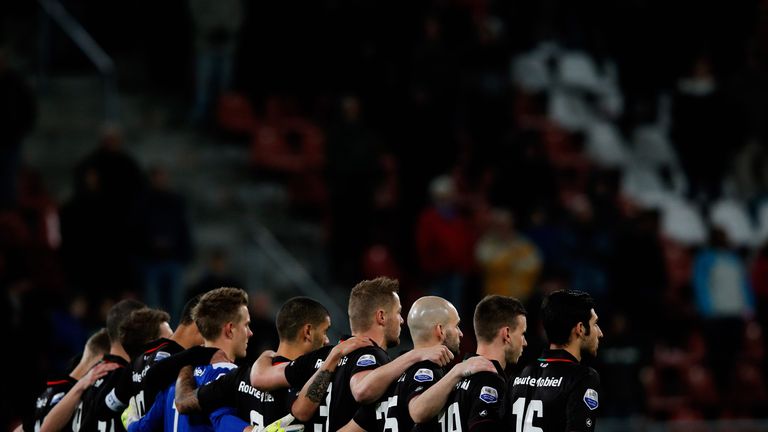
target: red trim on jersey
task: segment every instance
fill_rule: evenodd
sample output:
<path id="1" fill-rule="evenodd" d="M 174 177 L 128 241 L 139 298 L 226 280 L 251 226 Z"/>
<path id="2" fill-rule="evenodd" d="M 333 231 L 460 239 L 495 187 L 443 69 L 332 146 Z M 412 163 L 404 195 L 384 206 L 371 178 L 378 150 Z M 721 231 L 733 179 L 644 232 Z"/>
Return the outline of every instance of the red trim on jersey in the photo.
<path id="1" fill-rule="evenodd" d="M 65 379 L 66 380 L 50 381 L 45 384 L 48 386 L 52 386 L 56 385 L 65 384 L 69 382 L 69 381 Z"/>
<path id="2" fill-rule="evenodd" d="M 167 343 L 169 342 L 163 342 L 163 343 L 159 345 L 144 352 L 144 354 L 148 354 L 158 350 L 163 347 L 169 344 Z"/>
<path id="3" fill-rule="evenodd" d="M 272 364 L 273 366 L 277 366 L 278 365 L 290 363 L 290 361 L 280 361 L 282 362 L 277 362 Z"/>
<path id="4" fill-rule="evenodd" d="M 570 359 L 560 358 L 540 358 L 542 359 L 537 359 L 538 361 L 547 362 L 559 362 L 578 363 Z"/>

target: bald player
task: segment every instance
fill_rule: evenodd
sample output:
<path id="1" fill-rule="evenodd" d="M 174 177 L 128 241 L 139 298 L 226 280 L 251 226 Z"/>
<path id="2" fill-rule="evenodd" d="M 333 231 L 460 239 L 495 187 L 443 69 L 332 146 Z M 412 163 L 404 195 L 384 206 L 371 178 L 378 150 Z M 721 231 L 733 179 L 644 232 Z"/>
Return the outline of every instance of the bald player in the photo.
<path id="1" fill-rule="evenodd" d="M 421 395 L 444 376 L 444 371 L 441 366 L 429 360 L 414 363 L 395 381 L 390 385 L 384 397 L 375 404 L 360 409 L 354 419 L 358 426 L 351 425 L 342 431 L 349 432 L 356 430 L 379 431 L 390 430 L 409 431 L 414 430 L 414 421 L 410 413 L 410 408 L 421 403 Z M 427 348 L 441 345 L 447 347 L 455 356 L 459 354 L 459 347 L 463 334 L 459 326 L 460 320 L 457 310 L 451 303 L 441 297 L 427 296 L 419 299 L 413 304 L 408 314 L 407 322 L 414 344 L 414 349 Z M 482 371 L 495 372 L 495 367 L 490 361 L 482 357 L 476 357 L 455 367 L 451 373 L 460 376 L 468 376 L 472 373 Z M 439 425 L 437 421 L 438 408 L 430 418 L 421 419 L 415 430 L 422 431 L 439 431 Z"/>

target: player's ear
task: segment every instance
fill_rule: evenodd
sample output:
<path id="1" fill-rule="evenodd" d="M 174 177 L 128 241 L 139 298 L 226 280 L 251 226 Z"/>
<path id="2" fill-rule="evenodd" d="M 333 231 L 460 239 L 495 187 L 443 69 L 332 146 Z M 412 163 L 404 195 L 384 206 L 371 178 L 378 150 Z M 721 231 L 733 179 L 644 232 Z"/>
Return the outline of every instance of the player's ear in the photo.
<path id="1" fill-rule="evenodd" d="M 378 309 L 376 313 L 376 323 L 383 326 L 385 323 L 386 316 L 386 312 L 382 309 Z"/>
<path id="2" fill-rule="evenodd" d="M 442 324 L 436 324 L 434 330 L 436 337 L 437 335 L 438 340 L 443 341 L 445 340 L 445 332 Z"/>
<path id="3" fill-rule="evenodd" d="M 234 323 L 230 322 L 227 322 L 224 327 L 224 333 L 227 338 L 232 338 L 233 334 Z"/>
<path id="4" fill-rule="evenodd" d="M 308 323 L 306 324 L 305 324 L 302 330 L 302 334 L 304 342 L 305 341 L 311 341 L 312 339 L 312 333 L 311 335 L 312 329 L 312 325 Z"/>

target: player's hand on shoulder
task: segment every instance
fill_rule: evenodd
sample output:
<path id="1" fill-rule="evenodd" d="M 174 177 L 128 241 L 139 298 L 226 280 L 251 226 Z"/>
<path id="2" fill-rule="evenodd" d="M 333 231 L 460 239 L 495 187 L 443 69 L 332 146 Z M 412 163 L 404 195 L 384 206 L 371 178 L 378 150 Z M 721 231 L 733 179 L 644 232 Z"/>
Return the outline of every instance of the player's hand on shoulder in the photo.
<path id="1" fill-rule="evenodd" d="M 120 367 L 120 365 L 116 363 L 110 362 L 101 362 L 92 368 L 80 381 L 85 387 L 89 387 L 95 383 L 99 379 L 103 377 L 110 372 Z"/>
<path id="2" fill-rule="evenodd" d="M 481 356 L 476 356 L 470 358 L 456 366 L 457 371 L 462 377 L 467 377 L 480 372 L 496 372 L 496 368 L 492 362 L 486 358 Z"/>
<path id="3" fill-rule="evenodd" d="M 413 351 L 417 354 L 419 361 L 430 361 L 439 365 L 444 366 L 451 362 L 454 356 L 446 346 L 442 345 L 438 345 L 430 347 L 422 348 Z"/>
<path id="4" fill-rule="evenodd" d="M 370 338 L 366 337 L 352 337 L 347 339 L 336 346 L 334 349 L 338 349 L 337 353 L 342 357 L 350 354 L 358 349 L 369 346 L 374 345 Z"/>

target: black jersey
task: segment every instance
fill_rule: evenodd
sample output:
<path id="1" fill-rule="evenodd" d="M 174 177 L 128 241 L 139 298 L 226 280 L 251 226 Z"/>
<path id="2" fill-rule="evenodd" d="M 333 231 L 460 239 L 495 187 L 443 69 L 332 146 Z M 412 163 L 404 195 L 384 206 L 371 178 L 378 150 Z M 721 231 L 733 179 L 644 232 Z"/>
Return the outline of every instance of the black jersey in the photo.
<path id="1" fill-rule="evenodd" d="M 507 386 L 504 371 L 496 360 L 492 360 L 497 372 L 480 372 L 462 380 L 457 383 L 439 417 L 438 421 L 440 430 L 444 432 L 497 431 L 504 430 L 504 403 Z"/>
<path id="2" fill-rule="evenodd" d="M 424 432 L 436 432 L 440 431 L 437 419 L 417 425 L 415 425 L 410 415 L 408 406 L 412 398 L 421 394 L 443 377 L 444 371 L 440 366 L 430 361 L 423 361 L 413 365 L 400 376 L 396 381 L 391 384 L 386 393 L 377 403 L 360 408 L 354 417 L 355 422 L 366 431 L 407 432 L 415 431 Z"/>
<path id="3" fill-rule="evenodd" d="M 130 372 L 129 363 L 121 357 L 108 354 L 103 357 L 102 362 L 118 363 L 119 367 L 111 371 L 97 381 L 83 393 L 81 401 L 76 410 L 72 423 L 73 432 L 84 431 L 104 431 L 108 432 L 125 431 L 120 417 L 128 402 L 118 399 L 115 393 L 115 387 L 126 379 L 130 379 Z"/>
<path id="4" fill-rule="evenodd" d="M 45 417 L 51 410 L 66 394 L 78 381 L 69 375 L 50 380 L 46 382 L 46 387 L 37 399 L 33 416 L 24 423 L 23 428 L 25 432 L 38 432 Z"/>
<path id="5" fill-rule="evenodd" d="M 353 397 L 350 386 L 350 378 L 360 372 L 375 369 L 389 362 L 389 357 L 385 350 L 374 344 L 373 346 L 359 348 L 341 359 L 335 372 L 326 400 L 328 407 L 328 423 L 327 432 L 339 430 L 351 420 L 357 412 L 360 405 Z"/>
<path id="6" fill-rule="evenodd" d="M 323 364 L 333 347 L 329 345 L 301 356 L 287 365 L 284 372 L 285 378 L 289 382 L 292 393 L 294 399 L 299 393 L 306 383 Z M 313 416 L 305 425 L 305 431 L 315 431 L 320 432 L 327 431 L 328 407 L 328 400 L 326 399 L 315 412 Z"/>
<path id="7" fill-rule="evenodd" d="M 538 428 L 548 431 L 578 432 L 579 431 L 590 432 L 594 431 L 599 404 L 598 395 L 600 382 L 599 376 L 595 370 L 579 363 L 576 358 L 564 350 L 546 350 L 538 361 L 524 368 L 520 375 L 510 381 L 508 403 L 509 422 L 516 432 Z"/>
<path id="8" fill-rule="evenodd" d="M 208 414 L 222 407 L 227 406 L 235 408 L 238 416 L 242 419 L 249 421 L 251 425 L 260 429 L 266 426 L 290 413 L 291 405 L 295 397 L 293 389 L 279 389 L 274 391 L 266 392 L 253 388 L 250 382 L 251 367 L 236 369 L 214 381 L 209 382 L 198 389 L 197 395 L 200 406 L 203 412 Z M 290 362 L 290 359 L 280 356 L 273 358 L 273 365 Z"/>
<path id="9" fill-rule="evenodd" d="M 127 400 L 134 399 L 136 407 L 139 417 L 143 417 L 154 402 L 157 392 L 145 390 L 144 380 L 148 371 L 157 362 L 185 350 L 182 346 L 171 339 L 161 338 L 146 345 L 145 351 L 140 355 L 133 359 L 132 365 L 131 378 L 126 385 L 119 386 L 116 390 L 117 397 L 121 400 Z"/>

